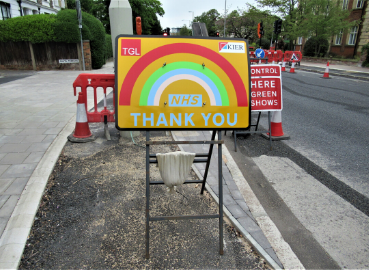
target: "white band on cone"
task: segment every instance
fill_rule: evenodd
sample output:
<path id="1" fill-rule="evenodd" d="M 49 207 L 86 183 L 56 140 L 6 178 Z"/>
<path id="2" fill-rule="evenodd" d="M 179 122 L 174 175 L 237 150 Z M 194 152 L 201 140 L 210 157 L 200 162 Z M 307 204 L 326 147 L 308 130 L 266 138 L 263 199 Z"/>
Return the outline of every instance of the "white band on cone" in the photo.
<path id="1" fill-rule="evenodd" d="M 87 120 L 87 116 L 85 106 L 85 104 L 81 104 L 77 103 L 77 113 L 76 122 L 79 123 L 84 123 L 88 122 Z"/>
<path id="2" fill-rule="evenodd" d="M 281 123 L 282 121 L 281 115 L 281 111 L 274 111 L 272 115 L 272 117 L 271 122 L 276 123 Z"/>

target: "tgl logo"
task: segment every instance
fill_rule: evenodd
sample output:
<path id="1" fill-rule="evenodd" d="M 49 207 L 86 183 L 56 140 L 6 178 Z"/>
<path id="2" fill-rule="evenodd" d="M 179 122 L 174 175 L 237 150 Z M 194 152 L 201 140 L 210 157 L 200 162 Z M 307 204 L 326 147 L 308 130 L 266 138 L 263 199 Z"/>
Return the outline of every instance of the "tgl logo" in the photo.
<path id="1" fill-rule="evenodd" d="M 169 106 L 176 107 L 201 107 L 202 105 L 202 95 L 196 95 L 170 94 L 169 97 Z"/>
<path id="2" fill-rule="evenodd" d="M 122 39 L 121 42 L 121 55 L 124 56 L 140 56 L 141 54 L 141 40 L 139 39 Z"/>

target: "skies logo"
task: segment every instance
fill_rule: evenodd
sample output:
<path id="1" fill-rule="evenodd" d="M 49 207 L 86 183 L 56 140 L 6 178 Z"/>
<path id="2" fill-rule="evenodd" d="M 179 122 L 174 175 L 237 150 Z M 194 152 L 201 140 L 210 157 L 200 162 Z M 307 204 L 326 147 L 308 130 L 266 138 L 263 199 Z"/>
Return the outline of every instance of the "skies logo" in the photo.
<path id="1" fill-rule="evenodd" d="M 245 43 L 239 42 L 219 42 L 219 52 L 222 53 L 245 53 Z"/>

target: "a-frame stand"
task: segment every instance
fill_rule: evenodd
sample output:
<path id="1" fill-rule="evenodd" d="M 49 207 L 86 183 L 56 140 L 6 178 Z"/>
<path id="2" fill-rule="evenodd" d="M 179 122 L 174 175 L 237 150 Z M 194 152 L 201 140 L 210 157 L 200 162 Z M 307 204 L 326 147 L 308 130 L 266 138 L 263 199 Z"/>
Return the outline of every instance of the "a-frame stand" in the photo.
<path id="1" fill-rule="evenodd" d="M 149 259 L 149 239 L 150 241 L 149 232 L 149 222 L 152 221 L 175 220 L 202 219 L 219 218 L 219 251 L 220 255 L 223 255 L 223 210 L 222 167 L 222 145 L 224 142 L 221 138 L 221 131 L 218 129 L 218 141 L 215 140 L 216 131 L 214 130 L 210 141 L 150 141 L 150 131 L 146 130 L 146 135 L 146 258 Z M 208 153 L 196 153 L 194 163 L 206 163 L 206 167 L 203 180 L 187 181 L 183 184 L 198 183 L 202 183 L 201 194 L 203 194 L 211 160 L 214 144 L 218 144 L 218 156 L 219 198 L 219 214 L 213 215 L 183 216 L 158 216 L 154 217 L 150 216 L 150 185 L 164 184 L 164 181 L 150 181 L 150 163 L 157 163 L 156 154 L 150 154 L 150 145 L 161 145 L 165 144 L 210 144 L 209 151 Z"/>
<path id="2" fill-rule="evenodd" d="M 236 139 L 238 134 L 242 135 L 243 134 L 256 134 L 269 133 L 270 150 L 272 150 L 272 146 L 271 127 L 271 115 L 269 110 L 268 113 L 268 122 L 269 130 L 267 131 L 258 131 L 258 127 L 260 119 L 261 113 L 259 110 L 256 124 L 250 124 L 250 130 L 244 131 L 240 131 L 234 130 L 233 133 L 235 149 L 235 152 L 237 152 L 237 146 Z M 251 127 L 255 127 L 255 131 L 251 131 Z M 226 132 L 225 130 L 225 134 L 226 136 Z"/>

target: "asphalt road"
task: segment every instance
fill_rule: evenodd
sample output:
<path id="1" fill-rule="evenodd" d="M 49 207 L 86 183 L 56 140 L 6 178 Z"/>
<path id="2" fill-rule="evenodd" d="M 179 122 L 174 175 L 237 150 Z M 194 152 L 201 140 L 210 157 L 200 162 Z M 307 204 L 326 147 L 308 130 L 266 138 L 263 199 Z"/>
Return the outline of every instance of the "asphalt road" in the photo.
<path id="1" fill-rule="evenodd" d="M 369 199 L 368 172 L 369 168 L 367 164 L 369 140 L 367 136 L 369 129 L 367 122 L 369 103 L 367 89 L 367 82 L 354 80 L 336 76 L 331 79 L 322 79 L 320 74 L 299 71 L 295 74 L 283 73 L 283 96 L 284 104 L 282 113 L 283 131 L 291 137 L 289 141 L 273 142 L 273 150 L 269 151 L 269 142 L 257 134 L 237 142 L 243 157 L 238 157 L 238 164 L 242 167 L 251 186 L 284 237 L 298 256 L 306 268 L 369 268 L 367 254 L 369 238 L 367 234 L 369 227 Z M 267 126 L 267 115 L 265 112 L 261 120 L 262 126 Z M 330 256 L 319 256 L 325 252 Z M 320 254 L 313 254 L 316 250 Z"/>
<path id="2" fill-rule="evenodd" d="M 36 73 L 35 71 L 25 70 L 0 70 L 0 84 L 1 84 L 24 78 L 32 75 Z"/>
<path id="3" fill-rule="evenodd" d="M 368 83 L 363 81 L 357 81 L 340 77 L 334 77 L 330 79 L 323 79 L 317 74 L 305 72 L 294 74 L 285 73 L 283 77 L 283 88 L 284 108 L 282 114 L 284 131 L 292 137 L 286 144 L 304 155 L 328 172 L 357 191 L 369 198 L 369 167 L 367 162 L 369 146 L 369 126 L 368 122 L 369 106 L 369 100 Z"/>

